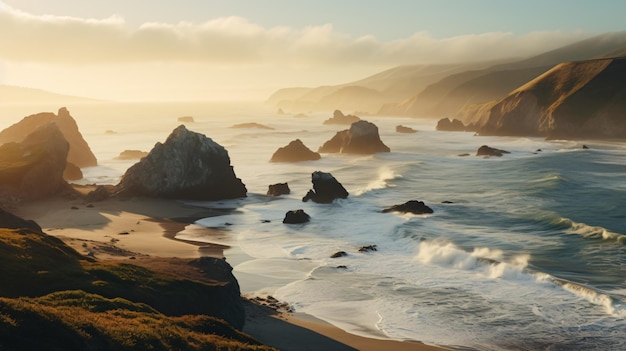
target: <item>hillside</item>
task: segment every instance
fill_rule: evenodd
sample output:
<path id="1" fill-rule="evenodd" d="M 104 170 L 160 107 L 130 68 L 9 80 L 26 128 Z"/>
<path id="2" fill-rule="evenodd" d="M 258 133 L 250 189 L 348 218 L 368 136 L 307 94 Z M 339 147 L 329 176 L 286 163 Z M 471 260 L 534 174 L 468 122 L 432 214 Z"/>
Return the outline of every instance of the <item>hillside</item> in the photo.
<path id="1" fill-rule="evenodd" d="M 80 103 L 90 103 L 101 102 L 101 100 L 87 98 L 60 94 L 55 93 L 43 90 L 7 85 L 0 85 L 0 105 L 38 104 L 53 104 L 62 106 Z"/>
<path id="2" fill-rule="evenodd" d="M 562 63 L 542 75 L 513 91 L 502 99 L 466 109 L 464 113 L 466 124 L 473 124 L 481 135 L 500 135 L 539 136 L 556 139 L 597 138 L 626 138 L 626 58 L 619 59 L 599 59 L 575 62 Z"/>

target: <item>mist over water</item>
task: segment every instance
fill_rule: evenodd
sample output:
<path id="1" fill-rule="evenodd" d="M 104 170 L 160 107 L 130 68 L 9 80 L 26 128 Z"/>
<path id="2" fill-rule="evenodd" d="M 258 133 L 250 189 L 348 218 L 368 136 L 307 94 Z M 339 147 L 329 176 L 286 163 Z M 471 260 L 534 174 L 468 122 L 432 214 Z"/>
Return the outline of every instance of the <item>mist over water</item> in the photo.
<path id="1" fill-rule="evenodd" d="M 273 152 L 298 137 L 313 151 L 344 127 L 321 125 L 331 114 L 312 114 L 305 118 L 279 115 L 259 105 L 232 104 L 136 104 L 68 107 L 99 161 L 100 166 L 84 169 L 85 183 L 114 184 L 133 161 L 114 160 L 125 149 L 149 150 L 180 124 L 176 117 L 192 115 L 196 122 L 186 124 L 189 129 L 205 134 L 227 149 L 236 173 L 248 187 L 248 198 L 203 204 L 210 207 L 237 208 L 230 215 L 199 220 L 198 225 L 222 228 L 231 234 L 220 243 L 235 244 L 246 258 L 232 261 L 235 276 L 259 276 L 252 284 L 241 281 L 244 294 L 268 293 L 291 304 L 296 311 L 309 313 L 353 333 L 381 338 L 416 340 L 461 349 L 496 350 L 618 350 L 626 348 L 626 181 L 626 144 L 585 141 L 590 150 L 582 150 L 583 142 L 504 137 L 476 137 L 469 133 L 435 132 L 436 121 L 367 116 L 361 117 L 378 125 L 382 140 L 393 152 L 368 156 L 323 154 L 321 160 L 286 164 L 268 162 Z M 300 201 L 311 185 L 310 174 L 317 170 L 331 172 L 351 194 L 348 198 L 326 205 Z M 410 200 L 424 201 L 435 213 L 421 216 L 380 213 L 383 208 Z M 283 225 L 285 211 L 303 208 L 313 219 L 305 225 Z M 264 196 L 269 184 L 288 181 L 292 194 L 275 199 Z M 472 156 L 484 144 L 512 152 L 499 159 Z M 3 128 L 38 110 L 16 115 L 4 109 L 0 119 Z M 275 130 L 228 128 L 242 122 L 259 122 Z M 395 133 L 398 123 L 419 130 L 414 134 Z M 377 245 L 378 251 L 365 253 L 357 251 L 362 245 Z M 347 257 L 329 258 L 336 251 L 347 251 Z M 194 240 L 217 241 L 211 236 Z"/>

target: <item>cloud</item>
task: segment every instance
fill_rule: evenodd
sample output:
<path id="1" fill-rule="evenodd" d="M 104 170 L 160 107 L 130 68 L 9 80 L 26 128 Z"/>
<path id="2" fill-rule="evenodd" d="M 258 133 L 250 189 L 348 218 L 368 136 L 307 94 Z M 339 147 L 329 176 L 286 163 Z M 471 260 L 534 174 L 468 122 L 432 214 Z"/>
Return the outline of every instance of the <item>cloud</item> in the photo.
<path id="1" fill-rule="evenodd" d="M 532 55 L 585 38 L 584 32 L 538 32 L 519 36 L 508 33 L 488 33 L 439 39 L 434 38 L 427 32 L 419 32 L 409 37 L 390 41 L 381 41 L 372 35 L 356 37 L 336 32 L 331 24 L 301 28 L 279 27 L 266 28 L 241 17 L 218 18 L 202 23 L 146 23 L 137 28 L 131 28 L 119 15 L 101 19 L 89 19 L 48 15 L 37 16 L 9 7 L 0 1 L 0 59 L 17 62 L 52 63 L 73 65 L 78 64 L 187 63 L 197 63 L 228 66 L 247 65 L 287 65 L 295 67 L 322 67 L 332 65 L 390 66 L 417 63 L 445 63 Z"/>

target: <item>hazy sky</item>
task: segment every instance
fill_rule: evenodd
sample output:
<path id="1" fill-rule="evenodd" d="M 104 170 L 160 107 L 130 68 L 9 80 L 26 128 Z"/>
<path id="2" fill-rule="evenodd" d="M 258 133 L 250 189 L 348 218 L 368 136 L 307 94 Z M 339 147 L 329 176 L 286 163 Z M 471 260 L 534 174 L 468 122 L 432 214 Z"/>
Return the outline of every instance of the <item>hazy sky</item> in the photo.
<path id="1" fill-rule="evenodd" d="M 307 1 L 269 0 L 227 1 L 191 0 L 0 0 L 0 83 L 40 88 L 68 94 L 118 100 L 173 100 L 264 99 L 277 88 L 289 86 L 310 86 L 348 82 L 401 64 L 455 62 L 531 55 L 600 33 L 626 30 L 623 18 L 626 8 L 625 1 L 529 0 L 524 1 L 466 0 Z"/>

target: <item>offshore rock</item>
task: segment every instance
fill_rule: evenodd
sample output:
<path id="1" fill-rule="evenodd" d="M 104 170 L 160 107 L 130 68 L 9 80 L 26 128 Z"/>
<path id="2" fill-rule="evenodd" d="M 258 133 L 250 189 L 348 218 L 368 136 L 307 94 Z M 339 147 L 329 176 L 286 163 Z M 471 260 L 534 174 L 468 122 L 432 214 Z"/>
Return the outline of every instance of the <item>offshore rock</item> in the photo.
<path id="1" fill-rule="evenodd" d="M 411 200 L 406 203 L 392 206 L 381 211 L 384 213 L 395 212 L 405 213 L 420 214 L 431 214 L 434 212 L 431 208 L 424 204 L 424 202 L 415 200 Z"/>
<path id="2" fill-rule="evenodd" d="M 148 155 L 148 152 L 137 150 L 132 149 L 130 150 L 125 150 L 120 153 L 115 159 L 120 160 L 131 160 L 136 159 L 138 160 Z"/>
<path id="3" fill-rule="evenodd" d="M 67 161 L 81 168 L 97 165 L 97 161 L 89 146 L 83 137 L 79 130 L 76 122 L 65 107 L 61 107 L 56 115 L 50 112 L 45 112 L 32 115 L 25 117 L 19 122 L 3 130 L 0 134 L 0 143 L 15 142 L 21 142 L 31 133 L 39 127 L 52 122 L 56 124 L 64 137 L 69 143 L 69 151 L 67 157 Z"/>
<path id="4" fill-rule="evenodd" d="M 298 224 L 305 223 L 310 221 L 310 216 L 301 209 L 297 209 L 299 210 L 291 210 L 287 212 L 283 221 L 284 224 Z"/>
<path id="5" fill-rule="evenodd" d="M 168 137 L 165 143 L 157 143 L 147 156 L 128 169 L 116 187 L 116 194 L 122 196 L 140 196 L 202 200 L 208 201 L 246 197 L 246 186 L 236 177 L 226 149 L 204 135 L 190 131 L 183 125 L 179 125 Z"/>
<path id="6" fill-rule="evenodd" d="M 288 185 L 288 183 L 276 183 L 278 184 L 273 184 L 269 185 L 268 191 L 267 194 L 269 196 L 277 196 L 290 194 L 290 189 Z"/>
<path id="7" fill-rule="evenodd" d="M 345 115 L 339 110 L 335 110 L 333 114 L 333 117 L 328 119 L 323 122 L 323 124 L 327 125 L 331 124 L 350 125 L 353 123 L 360 121 L 360 119 L 358 116 L 350 115 Z"/>
<path id="8" fill-rule="evenodd" d="M 378 128 L 375 124 L 362 120 L 352 124 L 349 130 L 339 131 L 334 137 L 319 148 L 318 152 L 323 153 L 339 153 L 362 154 L 372 154 L 380 152 L 390 152 L 390 149 L 381 140 L 378 132 Z"/>
<path id="9" fill-rule="evenodd" d="M 399 126 L 396 126 L 396 132 L 399 133 L 415 133 L 418 132 L 414 129 L 413 128 L 401 125 L 397 125 Z"/>
<path id="10" fill-rule="evenodd" d="M 0 146 L 0 195 L 7 196 L 14 196 L 21 199 L 33 199 L 42 198 L 56 193 L 61 190 L 66 189 L 67 183 L 63 178 L 69 146 L 58 126 L 54 123 L 48 123 L 38 128 L 30 134 L 20 143 L 11 142 Z"/>
<path id="11" fill-rule="evenodd" d="M 504 155 L 502 154 L 507 154 L 511 152 L 507 151 L 490 147 L 486 145 L 482 145 L 477 151 L 476 156 L 493 156 L 500 157 Z"/>
<path id="12" fill-rule="evenodd" d="M 457 119 L 456 119 L 443 118 L 438 121 L 436 128 L 436 130 L 441 131 L 466 131 L 467 129 L 463 122 Z"/>
<path id="13" fill-rule="evenodd" d="M 311 200 L 317 203 L 331 203 L 338 198 L 347 198 L 349 194 L 343 186 L 336 179 L 332 174 L 318 171 L 312 173 L 313 190 L 309 190 L 302 200 L 304 202 Z"/>
<path id="14" fill-rule="evenodd" d="M 306 147 L 300 139 L 295 140 L 290 142 L 287 146 L 279 148 L 271 157 L 270 162 L 294 162 L 315 160 L 319 160 L 321 157 L 319 153 L 313 151 Z"/>

